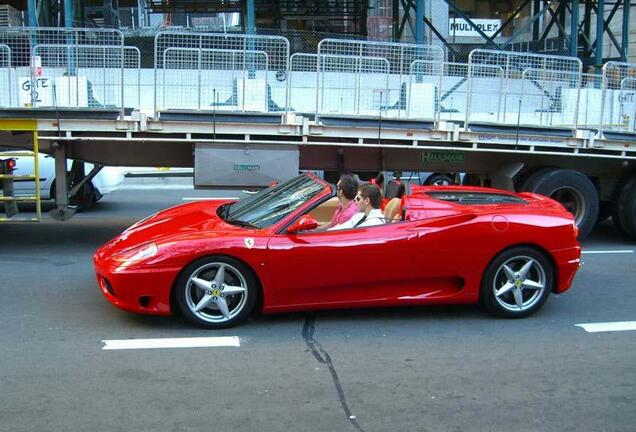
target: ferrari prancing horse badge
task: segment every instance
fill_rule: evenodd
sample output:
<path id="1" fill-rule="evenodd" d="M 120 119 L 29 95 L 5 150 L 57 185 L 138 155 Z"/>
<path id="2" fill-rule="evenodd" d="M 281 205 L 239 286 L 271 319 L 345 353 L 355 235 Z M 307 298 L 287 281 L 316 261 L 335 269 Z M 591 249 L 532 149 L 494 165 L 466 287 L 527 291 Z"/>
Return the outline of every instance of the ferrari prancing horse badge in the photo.
<path id="1" fill-rule="evenodd" d="M 251 249 L 254 245 L 254 239 L 252 238 L 245 238 L 244 240 L 245 246 L 249 249 Z"/>

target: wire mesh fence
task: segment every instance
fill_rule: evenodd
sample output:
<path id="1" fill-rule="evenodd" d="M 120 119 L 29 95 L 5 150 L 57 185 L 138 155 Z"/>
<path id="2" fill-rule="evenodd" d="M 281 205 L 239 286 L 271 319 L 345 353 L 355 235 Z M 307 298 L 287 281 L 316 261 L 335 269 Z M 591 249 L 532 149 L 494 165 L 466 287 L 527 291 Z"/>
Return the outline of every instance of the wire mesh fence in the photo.
<path id="1" fill-rule="evenodd" d="M 506 106 L 507 98 L 512 96 L 504 91 L 505 83 L 505 73 L 503 67 L 496 65 L 478 64 L 468 66 L 469 75 L 468 80 L 466 122 L 477 122 L 496 123 L 505 122 L 506 118 Z"/>
<path id="2" fill-rule="evenodd" d="M 635 118 L 636 112 L 636 65 L 634 64 L 610 61 L 603 66 L 602 107 L 602 120 L 600 126 L 602 130 L 621 132 L 632 132 L 636 130 Z"/>
<path id="3" fill-rule="evenodd" d="M 468 93 L 468 65 L 464 63 L 457 63 L 449 62 L 444 64 L 442 84 L 440 93 L 439 116 L 441 120 L 456 121 L 464 121 L 466 118 L 466 113 Z"/>
<path id="4" fill-rule="evenodd" d="M 306 49 L 309 45 L 292 42 L 281 36 L 201 33 L 189 31 L 164 31 L 145 38 L 152 42 L 152 47 L 125 46 L 122 32 L 106 29 L 0 28 L 0 107 L 42 108 L 55 107 L 98 109 L 136 108 L 153 115 L 159 111 L 172 109 L 206 111 L 274 112 L 289 111 L 327 115 L 359 116 L 434 121 L 440 120 L 494 123 L 511 126 L 582 128 L 619 132 L 636 132 L 636 64 L 608 62 L 601 75 L 583 74 L 580 60 L 572 57 L 478 49 L 470 53 L 468 63 L 444 62 L 444 51 L 436 46 L 317 37 L 311 42 L 314 52 L 296 52 L 290 56 L 290 51 Z"/>
<path id="5" fill-rule="evenodd" d="M 602 104 L 603 78 L 601 75 L 585 73 L 581 75 L 581 86 L 578 93 L 578 110 L 577 127 L 581 129 L 599 129 L 602 119 Z M 564 106 L 564 110 L 572 109 L 568 106 Z"/>
<path id="6" fill-rule="evenodd" d="M 289 43 L 284 37 L 245 35 L 194 33 L 188 32 L 159 32 L 155 39 L 155 111 L 178 108 L 183 109 L 203 109 L 221 107 L 233 111 L 256 111 L 283 110 L 286 104 L 287 94 L 287 85 L 276 77 L 285 76 L 288 69 L 289 51 Z M 172 93 L 185 76 L 195 80 L 198 90 L 205 93 L 194 98 L 195 104 L 186 105 L 183 97 L 183 103 L 176 100 L 177 106 L 170 106 L 170 97 L 166 98 L 166 93 Z M 216 77 L 213 72 L 203 73 L 209 71 L 219 70 L 225 72 L 223 77 Z M 198 62 L 193 62 L 189 56 L 198 56 Z M 183 55 L 182 61 L 173 56 Z M 192 92 L 192 84 L 186 87 Z"/>
<path id="7" fill-rule="evenodd" d="M 137 108 L 138 110 L 141 106 L 141 92 L 142 88 L 141 69 L 141 55 L 140 50 L 136 47 L 128 46 L 124 46 L 124 76 L 123 80 L 124 92 L 124 107 Z"/>
<path id="8" fill-rule="evenodd" d="M 496 93 L 490 93 L 490 106 L 497 99 L 497 111 L 485 110 L 481 102 L 474 110 L 470 101 L 467 121 L 490 121 L 510 125 L 543 126 L 563 126 L 574 127 L 576 116 L 567 121 L 563 120 L 562 99 L 564 88 L 577 90 L 580 86 L 580 77 L 582 70 L 582 64 L 579 58 L 477 49 L 471 52 L 469 59 L 470 100 L 474 102 L 477 93 L 484 90 L 485 78 L 492 78 L 493 68 L 500 68 L 503 74 L 501 78 L 503 82 Z M 483 96 L 479 101 L 485 101 Z M 492 80 L 488 80 L 492 87 Z"/>
<path id="9" fill-rule="evenodd" d="M 8 82 L 2 86 L 2 101 L 7 100 L 10 107 L 31 108 L 56 107 L 77 108 L 123 108 L 124 57 L 122 32 L 114 29 L 17 28 L 0 28 L 0 43 L 8 47 L 11 53 L 10 60 L 11 71 L 7 76 Z"/>
<path id="10" fill-rule="evenodd" d="M 439 83 L 441 79 L 444 57 L 441 48 L 434 46 L 427 46 L 412 44 L 331 39 L 330 39 L 323 39 L 318 46 L 318 60 L 319 66 L 324 55 L 380 59 L 384 59 L 388 65 L 389 83 L 385 93 L 380 87 L 374 90 L 378 94 L 382 93 L 382 98 L 381 106 L 385 107 L 384 116 L 390 118 L 402 118 L 407 117 L 409 109 L 408 96 L 412 93 L 417 100 L 425 97 L 422 93 L 431 89 L 424 79 Z M 435 119 L 434 113 L 429 112 L 425 109 L 413 108 L 413 112 L 418 118 Z M 412 71 L 417 75 L 412 92 L 411 85 L 411 75 Z"/>
<path id="11" fill-rule="evenodd" d="M 39 92 L 33 92 L 29 95 L 22 94 L 24 103 L 28 104 L 30 99 L 31 106 L 35 108 L 46 107 L 71 108 L 124 108 L 124 74 L 125 58 L 123 46 L 37 44 L 33 49 L 34 58 L 39 58 L 42 70 L 46 72 L 46 78 L 47 82 L 42 84 Z M 37 80 L 39 76 L 35 75 L 24 79 Z"/>
<path id="12" fill-rule="evenodd" d="M 434 61 L 415 60 L 411 64 L 409 70 L 408 99 L 407 111 L 406 115 L 408 118 L 437 119 L 440 112 L 441 92 L 443 77 L 442 71 L 438 62 Z"/>
<path id="13" fill-rule="evenodd" d="M 95 29 L 73 28 L 48 28 L 40 27 L 36 28 L 24 27 L 0 27 L 0 43 L 10 47 L 12 55 L 12 65 L 15 67 L 29 67 L 32 62 L 33 49 L 37 45 L 90 45 L 123 46 L 124 40 L 122 32 L 116 29 Z"/>
<path id="14" fill-rule="evenodd" d="M 11 89 L 12 78 L 11 59 L 11 51 L 8 45 L 0 45 L 0 88 L 5 89 Z M 12 107 L 12 91 L 0 91 L 0 107 Z"/>
<path id="15" fill-rule="evenodd" d="M 522 87 L 521 98 L 529 110 L 518 115 L 524 115 L 524 123 L 536 126 L 576 127 L 579 107 L 580 74 L 552 70 L 528 68 L 522 73 Z"/>
<path id="16" fill-rule="evenodd" d="M 268 112 L 267 101 L 268 57 L 266 52 L 215 49 L 167 48 L 163 54 L 163 64 L 160 77 L 161 106 L 176 109 L 214 110 L 219 108 L 230 111 L 245 111 Z"/>
<path id="17" fill-rule="evenodd" d="M 318 87 L 318 54 L 295 53 L 290 56 L 289 69 L 287 78 L 288 92 L 288 97 L 286 105 L 288 110 L 300 113 L 317 113 Z"/>
<path id="18" fill-rule="evenodd" d="M 377 116 L 382 115 L 381 111 L 384 107 L 384 103 L 388 89 L 389 64 L 386 58 L 324 54 L 319 56 L 318 65 L 318 88 L 317 115 L 332 114 Z"/>

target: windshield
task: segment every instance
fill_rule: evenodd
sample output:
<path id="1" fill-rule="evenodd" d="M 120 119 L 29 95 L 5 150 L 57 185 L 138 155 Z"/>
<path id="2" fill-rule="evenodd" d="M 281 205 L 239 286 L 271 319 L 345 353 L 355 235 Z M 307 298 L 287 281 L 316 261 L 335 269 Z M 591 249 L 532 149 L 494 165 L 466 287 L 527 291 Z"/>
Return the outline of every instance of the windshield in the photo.
<path id="1" fill-rule="evenodd" d="M 239 222 L 259 228 L 269 227 L 281 220 L 309 200 L 317 195 L 323 190 L 324 186 L 306 175 L 301 175 L 283 183 L 264 190 L 253 196 L 241 200 L 224 208 L 222 214 L 225 220 L 229 222 Z"/>

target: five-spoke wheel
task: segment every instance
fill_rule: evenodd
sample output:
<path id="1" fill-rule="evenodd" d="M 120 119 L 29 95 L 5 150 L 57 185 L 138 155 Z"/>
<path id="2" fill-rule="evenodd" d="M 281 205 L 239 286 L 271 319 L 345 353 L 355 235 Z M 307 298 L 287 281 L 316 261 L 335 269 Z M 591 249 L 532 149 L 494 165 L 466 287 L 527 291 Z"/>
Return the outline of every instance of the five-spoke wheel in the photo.
<path id="1" fill-rule="evenodd" d="M 519 318 L 527 316 L 533 313 L 542 306 L 553 289 L 554 281 L 554 272 L 552 264 L 543 254 L 532 248 L 516 247 L 503 252 L 492 261 L 487 268 L 482 281 L 480 297 L 483 305 L 491 312 L 499 316 L 511 318 Z"/>
<path id="2" fill-rule="evenodd" d="M 175 295 L 179 309 L 185 318 L 200 326 L 208 328 L 224 328 L 233 326 L 245 320 L 249 315 L 254 307 L 256 299 L 256 282 L 250 270 L 243 263 L 228 257 L 210 257 L 198 260 L 187 267 L 181 275 L 177 283 Z"/>

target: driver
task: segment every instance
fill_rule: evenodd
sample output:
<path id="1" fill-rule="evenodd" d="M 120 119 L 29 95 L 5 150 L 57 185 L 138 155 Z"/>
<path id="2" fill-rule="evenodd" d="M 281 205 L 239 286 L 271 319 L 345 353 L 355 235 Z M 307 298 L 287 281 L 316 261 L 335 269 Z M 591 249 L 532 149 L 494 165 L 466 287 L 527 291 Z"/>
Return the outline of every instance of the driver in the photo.
<path id="1" fill-rule="evenodd" d="M 354 200 L 357 190 L 357 182 L 353 175 L 349 174 L 342 174 L 337 184 L 336 195 L 339 201 L 339 205 L 337 206 L 330 222 L 319 227 L 316 231 L 322 231 L 330 229 L 349 220 L 359 211 Z"/>
<path id="2" fill-rule="evenodd" d="M 385 220 L 383 212 L 380 210 L 381 200 L 381 191 L 376 185 L 370 184 L 363 184 L 358 187 L 358 191 L 355 200 L 359 212 L 348 221 L 342 224 L 334 226 L 331 230 L 349 229 L 351 228 L 372 226 L 384 224 Z"/>

